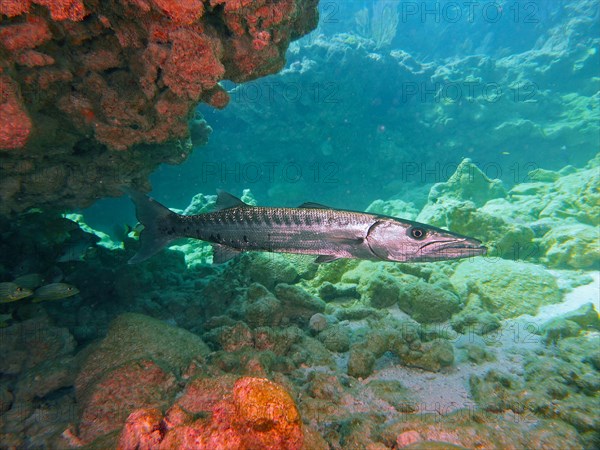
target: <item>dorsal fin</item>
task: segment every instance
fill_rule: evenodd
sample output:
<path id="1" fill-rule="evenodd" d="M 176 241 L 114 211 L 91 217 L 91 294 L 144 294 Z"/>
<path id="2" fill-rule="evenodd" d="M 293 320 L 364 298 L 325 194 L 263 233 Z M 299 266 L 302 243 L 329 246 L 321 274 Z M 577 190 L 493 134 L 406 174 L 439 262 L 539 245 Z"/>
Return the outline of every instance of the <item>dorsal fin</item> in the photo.
<path id="1" fill-rule="evenodd" d="M 214 210 L 216 211 L 235 207 L 242 206 L 249 206 L 238 198 L 233 195 L 222 190 L 217 190 L 217 195 L 218 193 L 217 199 Z"/>
<path id="2" fill-rule="evenodd" d="M 314 202 L 306 202 L 298 206 L 298 208 L 319 209 L 333 209 L 333 208 Z"/>

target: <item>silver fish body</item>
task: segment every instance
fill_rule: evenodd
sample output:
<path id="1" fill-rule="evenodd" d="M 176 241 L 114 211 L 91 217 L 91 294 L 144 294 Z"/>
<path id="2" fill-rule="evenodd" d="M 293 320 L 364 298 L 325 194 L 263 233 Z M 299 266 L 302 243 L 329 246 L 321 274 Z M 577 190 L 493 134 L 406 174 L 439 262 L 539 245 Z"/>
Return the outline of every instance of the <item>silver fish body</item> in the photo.
<path id="1" fill-rule="evenodd" d="M 297 208 L 257 207 L 248 205 L 230 194 L 220 191 L 215 212 L 189 216 L 176 214 L 143 194 L 130 190 L 129 194 L 135 202 L 138 219 L 145 227 L 140 236 L 141 245 L 137 254 L 131 259 L 130 263 L 140 262 L 150 257 L 174 239 L 185 237 L 198 239 L 211 243 L 215 249 L 214 262 L 224 262 L 242 251 L 260 251 L 318 255 L 317 262 L 326 262 L 341 258 L 353 258 L 392 261 L 432 261 L 454 259 L 485 254 L 485 249 L 478 240 L 419 223 L 391 217 L 358 212 L 334 209 L 312 203 L 306 203 Z"/>

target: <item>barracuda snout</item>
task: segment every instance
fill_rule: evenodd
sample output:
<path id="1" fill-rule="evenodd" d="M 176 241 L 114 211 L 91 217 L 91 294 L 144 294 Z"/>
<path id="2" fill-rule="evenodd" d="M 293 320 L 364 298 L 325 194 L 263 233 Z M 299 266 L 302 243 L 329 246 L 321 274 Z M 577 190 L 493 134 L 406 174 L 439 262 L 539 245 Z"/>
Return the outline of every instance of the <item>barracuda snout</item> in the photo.
<path id="1" fill-rule="evenodd" d="M 416 222 L 402 220 L 402 219 L 387 218 L 379 221 L 371 227 L 367 239 L 372 252 L 379 258 L 385 260 L 404 262 L 417 262 L 436 261 L 478 256 L 486 254 L 486 249 L 479 240 L 454 233 L 438 228 Z"/>

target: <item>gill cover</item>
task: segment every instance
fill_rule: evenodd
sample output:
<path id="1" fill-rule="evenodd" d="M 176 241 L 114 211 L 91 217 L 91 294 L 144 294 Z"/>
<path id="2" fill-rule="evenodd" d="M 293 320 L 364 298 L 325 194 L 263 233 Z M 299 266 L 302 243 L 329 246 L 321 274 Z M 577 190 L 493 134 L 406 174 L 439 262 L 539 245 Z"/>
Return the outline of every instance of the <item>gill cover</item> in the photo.
<path id="1" fill-rule="evenodd" d="M 415 254 L 420 247 L 420 243 L 407 235 L 407 230 L 409 226 L 396 221 L 382 219 L 374 223 L 369 229 L 366 240 L 372 253 L 379 259 L 390 261 L 408 261 L 414 258 L 410 257 Z"/>

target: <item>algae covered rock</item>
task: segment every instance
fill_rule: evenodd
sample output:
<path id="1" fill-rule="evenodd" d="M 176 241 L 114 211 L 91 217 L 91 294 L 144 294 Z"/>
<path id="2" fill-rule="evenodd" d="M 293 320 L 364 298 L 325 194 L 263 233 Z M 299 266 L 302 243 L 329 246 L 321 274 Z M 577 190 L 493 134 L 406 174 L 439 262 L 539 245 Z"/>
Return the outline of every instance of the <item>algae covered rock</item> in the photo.
<path id="1" fill-rule="evenodd" d="M 501 181 L 497 179 L 489 179 L 469 158 L 465 158 L 458 166 L 453 175 L 445 182 L 435 184 L 431 189 L 429 196 L 429 203 L 436 203 L 442 197 L 452 198 L 471 201 L 478 206 L 483 206 L 489 199 L 505 197 L 506 191 Z"/>
<path id="2" fill-rule="evenodd" d="M 381 270 L 380 270 L 367 277 L 363 278 L 360 283 L 358 289 L 369 306 L 376 308 L 385 308 L 396 304 L 398 301 L 401 285 L 398 279 Z"/>
<path id="3" fill-rule="evenodd" d="M 544 263 L 550 267 L 581 269 L 598 269 L 600 266 L 600 243 L 598 227 L 579 223 L 571 223 L 553 227 L 540 239 L 540 245 L 543 256 L 541 258 Z"/>
<path id="4" fill-rule="evenodd" d="M 310 317 L 308 325 L 310 329 L 315 332 L 320 332 L 324 330 L 329 326 L 329 322 L 326 316 L 320 313 L 317 313 Z"/>
<path id="5" fill-rule="evenodd" d="M 548 344 L 554 344 L 559 340 L 568 337 L 577 336 L 581 330 L 581 326 L 572 320 L 567 320 L 563 318 L 555 318 L 543 324 L 541 330 L 543 334 L 545 343 Z"/>
<path id="6" fill-rule="evenodd" d="M 476 267 L 468 261 L 460 263 L 450 279 L 465 299 L 471 293 L 477 294 L 484 309 L 497 315 L 502 318 L 510 318 L 525 314 L 535 315 L 540 306 L 561 302 L 562 296 L 555 279 L 547 270 L 540 266 L 522 262 L 499 259 L 497 260 L 485 260 Z"/>
<path id="7" fill-rule="evenodd" d="M 348 375 L 358 378 L 365 378 L 371 375 L 376 361 L 376 357 L 372 352 L 365 348 L 359 347 L 354 347 L 350 350 L 350 354 L 348 364 Z"/>
<path id="8" fill-rule="evenodd" d="M 89 353 L 75 382 L 77 399 L 81 409 L 79 430 L 81 439 L 87 443 L 120 428 L 130 412 L 139 407 L 164 407 L 176 393 L 176 376 L 182 374 L 194 358 L 203 358 L 210 350 L 199 337 L 185 330 L 177 328 L 143 315 L 127 313 L 117 317 L 111 324 L 107 336 Z"/>
<path id="9" fill-rule="evenodd" d="M 357 290 L 357 285 L 350 283 L 336 283 L 334 284 L 326 281 L 319 287 L 319 295 L 322 299 L 326 301 L 330 301 L 339 298 L 359 298 L 360 296 Z"/>
<path id="10" fill-rule="evenodd" d="M 275 287 L 274 292 L 276 297 L 280 301 L 285 312 L 285 317 L 291 321 L 298 322 L 303 325 L 316 313 L 321 313 L 325 311 L 326 303 L 319 298 L 315 297 L 298 285 L 292 285 L 281 283 Z"/>
<path id="11" fill-rule="evenodd" d="M 247 254 L 243 260 L 242 271 L 249 276 L 251 280 L 260 283 L 268 289 L 273 289 L 277 283 L 292 283 L 300 276 L 291 260 L 284 255 L 276 253 L 260 253 Z"/>
<path id="12" fill-rule="evenodd" d="M 373 392 L 375 396 L 385 401 L 398 411 L 404 413 L 415 412 L 416 403 L 409 390 L 396 380 L 388 380 L 378 379 L 369 381 L 367 387 Z"/>
<path id="13" fill-rule="evenodd" d="M 457 295 L 436 285 L 421 281 L 404 287 L 401 291 L 399 297 L 399 305 L 402 310 L 410 315 L 412 318 L 421 323 L 427 323 L 442 322 L 448 320 L 454 314 L 460 310 L 460 300 Z"/>
<path id="14" fill-rule="evenodd" d="M 585 329 L 593 329 L 600 330 L 600 317 L 596 309 L 594 304 L 590 302 L 585 304 L 581 306 L 577 309 L 569 312 L 563 315 L 562 318 L 572 321 L 576 323 L 580 326 Z"/>
<path id="15" fill-rule="evenodd" d="M 329 351 L 336 352 L 347 352 L 350 346 L 350 333 L 348 328 L 338 324 L 327 328 L 319 333 L 318 338 Z"/>
<path id="16" fill-rule="evenodd" d="M 467 334 L 471 332 L 482 335 L 492 332 L 500 328 L 501 324 L 500 320 L 497 314 L 491 312 L 485 309 L 479 295 L 475 293 L 468 294 L 465 308 L 451 318 L 451 323 L 453 328 L 460 333 Z"/>
<path id="17" fill-rule="evenodd" d="M 489 411 L 500 412 L 510 409 L 518 413 L 523 411 L 524 407 L 523 397 L 516 394 L 517 391 L 523 388 L 522 383 L 514 376 L 494 370 L 489 370 L 486 374 L 481 377 L 476 375 L 472 375 L 469 380 L 470 389 L 474 399 L 481 407 Z"/>
<path id="18" fill-rule="evenodd" d="M 445 367 L 452 365 L 454 358 L 454 349 L 451 343 L 443 339 L 436 339 L 432 341 L 423 343 L 415 350 L 411 350 L 406 356 L 402 357 L 403 363 L 409 366 L 420 368 L 429 371 L 436 372 Z"/>
<path id="19" fill-rule="evenodd" d="M 263 286 L 257 283 L 254 283 L 248 287 L 246 295 L 246 301 L 243 305 L 243 311 L 245 322 L 252 327 L 271 326 L 277 326 L 281 321 L 284 313 L 281 309 L 281 302 Z"/>

